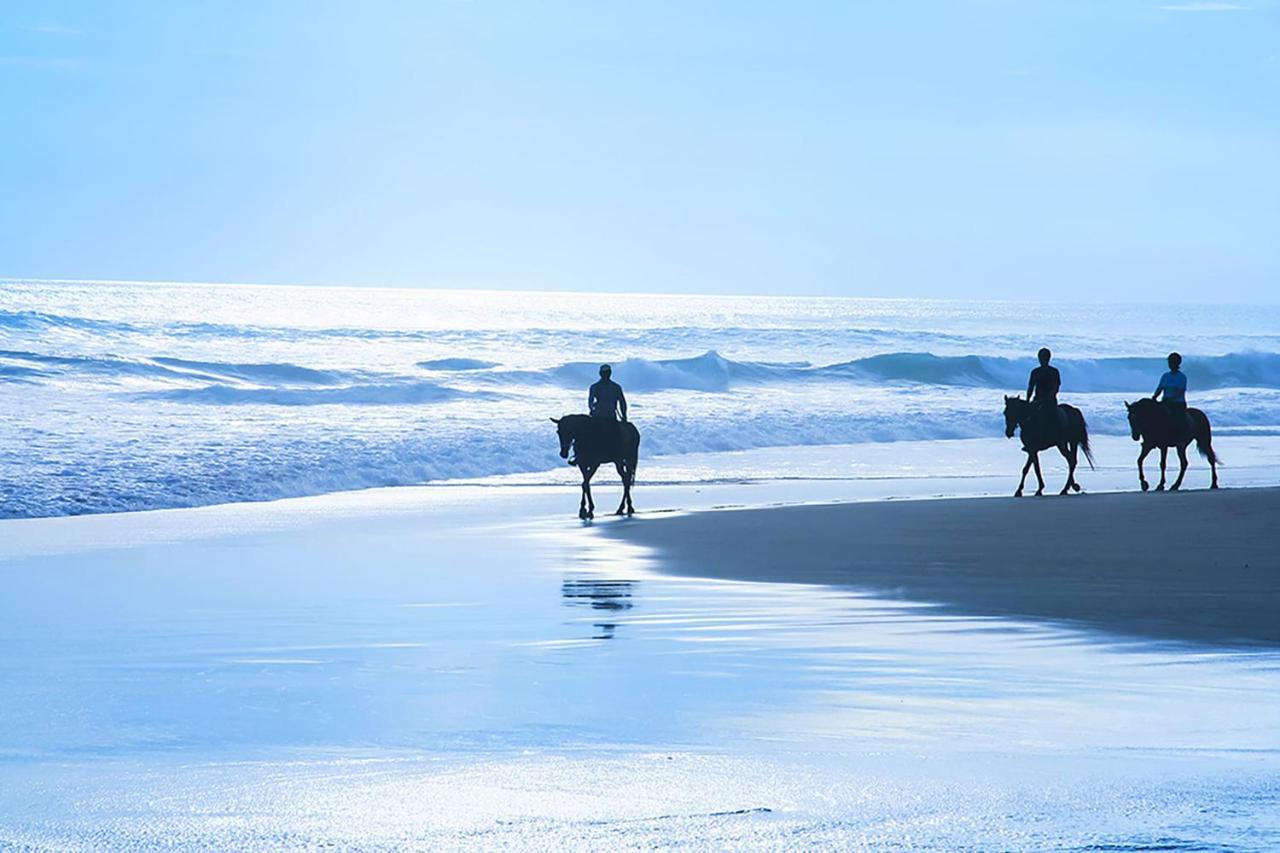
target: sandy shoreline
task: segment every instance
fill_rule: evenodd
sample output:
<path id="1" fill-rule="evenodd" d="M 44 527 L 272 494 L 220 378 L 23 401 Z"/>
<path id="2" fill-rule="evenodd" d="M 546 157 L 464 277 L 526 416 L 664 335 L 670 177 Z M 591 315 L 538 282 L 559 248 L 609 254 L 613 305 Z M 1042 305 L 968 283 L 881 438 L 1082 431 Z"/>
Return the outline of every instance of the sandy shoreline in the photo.
<path id="1" fill-rule="evenodd" d="M 1060 621 L 1126 635 L 1229 646 L 1280 645 L 1280 488 L 1151 494 L 1131 493 L 1036 499 L 985 498 L 797 506 L 695 513 L 669 517 L 650 517 L 604 527 L 606 533 L 657 550 L 665 571 L 688 576 L 844 586 L 904 599 L 928 602 L 962 613 Z"/>

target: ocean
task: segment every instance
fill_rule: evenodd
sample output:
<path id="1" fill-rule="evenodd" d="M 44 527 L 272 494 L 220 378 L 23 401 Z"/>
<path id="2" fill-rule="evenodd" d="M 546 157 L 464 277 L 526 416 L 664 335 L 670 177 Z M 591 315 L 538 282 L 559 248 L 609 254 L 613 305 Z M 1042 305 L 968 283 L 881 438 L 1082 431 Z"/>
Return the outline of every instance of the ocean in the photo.
<path id="1" fill-rule="evenodd" d="M 986 438 L 1003 442 L 1002 395 L 1022 392 L 1039 346 L 1052 347 L 1064 384 L 1061 399 L 1082 408 L 1095 435 L 1127 435 L 1123 401 L 1152 392 L 1170 349 L 1184 353 L 1192 403 L 1210 414 L 1216 435 L 1280 436 L 1280 306 L 1100 305 L 894 299 L 637 295 L 231 285 L 0 281 L 0 404 L 7 415 L 0 436 L 0 517 L 32 517 L 181 507 L 319 494 L 343 490 L 524 475 L 524 481 L 569 482 L 548 417 L 583 410 L 599 363 L 611 362 L 642 434 L 641 485 L 651 461 L 681 454 L 705 457 L 703 465 L 679 469 L 685 481 L 720 476 L 715 454 L 752 449 Z M 737 476 L 767 479 L 793 476 L 785 454 L 774 454 Z"/>

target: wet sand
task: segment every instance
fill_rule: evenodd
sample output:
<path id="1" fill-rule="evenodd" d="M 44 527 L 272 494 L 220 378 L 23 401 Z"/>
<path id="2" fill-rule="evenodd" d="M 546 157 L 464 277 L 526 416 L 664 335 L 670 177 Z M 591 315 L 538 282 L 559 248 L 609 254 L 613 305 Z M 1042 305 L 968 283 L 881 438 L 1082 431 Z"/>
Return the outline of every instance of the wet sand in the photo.
<path id="1" fill-rule="evenodd" d="M 656 550 L 663 570 L 686 576 L 841 586 L 895 598 L 932 603 L 957 613 L 1049 620 L 1136 637 L 1229 646 L 1280 646 L 1280 488 L 1154 494 L 1130 493 L 1037 498 L 986 498 L 798 506 L 654 516 L 602 527 L 607 533 Z"/>

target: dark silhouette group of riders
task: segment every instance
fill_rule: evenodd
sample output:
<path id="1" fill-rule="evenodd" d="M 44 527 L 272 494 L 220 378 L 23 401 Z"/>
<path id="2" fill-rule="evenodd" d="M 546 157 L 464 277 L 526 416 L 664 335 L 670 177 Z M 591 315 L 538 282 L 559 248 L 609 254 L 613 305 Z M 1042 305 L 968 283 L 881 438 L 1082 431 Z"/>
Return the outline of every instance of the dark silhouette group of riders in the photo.
<path id="1" fill-rule="evenodd" d="M 1053 355 L 1047 347 L 1038 352 L 1039 365 L 1030 372 L 1025 399 L 1005 397 L 1006 436 L 1013 437 L 1015 430 L 1020 430 L 1027 461 L 1015 496 L 1021 496 L 1028 471 L 1034 467 L 1038 483 L 1037 495 L 1043 493 L 1044 484 L 1037 455 L 1039 451 L 1056 446 L 1069 463 L 1068 477 L 1061 494 L 1081 490 L 1074 477 L 1078 449 L 1083 451 L 1092 466 L 1087 428 L 1082 414 L 1074 407 L 1058 403 L 1057 397 L 1062 384 L 1060 372 L 1049 363 Z M 1152 449 L 1159 449 L 1161 456 L 1161 478 L 1156 490 L 1164 490 L 1168 448 L 1174 448 L 1179 456 L 1180 472 L 1170 489 L 1180 489 L 1187 469 L 1186 447 L 1193 441 L 1210 463 L 1212 475 L 1211 488 L 1217 488 L 1216 455 L 1211 446 L 1211 426 L 1203 412 L 1188 408 L 1186 400 L 1187 378 L 1181 370 L 1182 356 L 1175 351 L 1166 357 L 1169 370 L 1162 375 L 1152 396 L 1132 404 L 1125 402 L 1133 440 L 1143 442 L 1137 462 L 1140 486 L 1145 492 L 1149 487 L 1143 468 L 1144 459 Z"/>
<path id="2" fill-rule="evenodd" d="M 610 364 L 599 366 L 599 380 L 588 388 L 588 415 L 568 415 L 552 421 L 558 425 L 561 457 L 580 468 L 583 478 L 579 517 L 586 519 L 595 517 L 590 481 L 599 465 L 608 461 L 616 465 L 625 492 L 616 514 L 632 514 L 631 490 L 638 461 L 639 433 L 627 418 L 627 400 L 621 385 L 614 381 Z M 1015 496 L 1021 496 L 1028 473 L 1034 468 L 1038 484 L 1036 495 L 1043 494 L 1044 484 L 1038 457 L 1040 451 L 1056 447 L 1068 462 L 1068 478 L 1060 494 L 1082 490 L 1074 477 L 1080 450 L 1093 467 L 1087 425 L 1079 408 L 1057 402 L 1062 380 L 1059 370 L 1050 364 L 1053 355 L 1047 347 L 1038 351 L 1039 365 L 1029 373 L 1025 399 L 1005 396 L 1006 435 L 1011 439 L 1018 430 L 1027 458 Z M 1187 377 L 1181 370 L 1182 356 L 1175 351 L 1167 356 L 1168 367 L 1150 398 L 1126 405 L 1133 440 L 1143 442 L 1137 463 L 1141 489 L 1148 490 L 1142 463 L 1152 449 L 1160 449 L 1161 476 L 1157 491 L 1164 489 L 1168 448 L 1175 448 L 1182 467 L 1171 489 L 1180 488 L 1187 469 L 1186 446 L 1193 441 L 1212 466 L 1212 488 L 1217 488 L 1216 457 L 1211 445 L 1211 432 L 1208 418 L 1197 409 L 1187 409 Z"/>

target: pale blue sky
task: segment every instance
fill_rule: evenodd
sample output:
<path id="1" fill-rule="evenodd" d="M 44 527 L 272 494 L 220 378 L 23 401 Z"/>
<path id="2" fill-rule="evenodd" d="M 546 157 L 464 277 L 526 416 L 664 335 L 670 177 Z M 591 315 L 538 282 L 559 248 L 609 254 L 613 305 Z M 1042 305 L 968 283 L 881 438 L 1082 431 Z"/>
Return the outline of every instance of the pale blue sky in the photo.
<path id="1" fill-rule="evenodd" d="M 0 11 L 0 276 L 652 291 L 1191 301 L 1280 300 L 1280 10 L 1276 1 L 976 0 L 969 2 L 432 2 L 74 2 L 9 0 Z"/>

